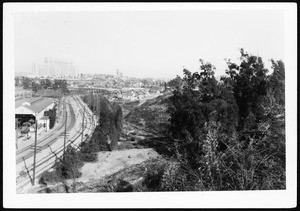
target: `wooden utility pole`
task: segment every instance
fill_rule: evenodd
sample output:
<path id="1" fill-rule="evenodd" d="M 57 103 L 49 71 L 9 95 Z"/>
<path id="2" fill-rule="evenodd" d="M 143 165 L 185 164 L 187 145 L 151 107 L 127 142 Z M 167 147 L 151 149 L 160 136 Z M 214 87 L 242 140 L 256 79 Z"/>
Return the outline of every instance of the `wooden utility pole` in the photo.
<path id="1" fill-rule="evenodd" d="M 84 128 L 84 120 L 85 110 L 85 106 L 84 109 L 82 117 L 82 133 L 81 144 L 83 142 L 83 138 Z"/>
<path id="2" fill-rule="evenodd" d="M 98 114 L 97 121 L 100 125 L 100 99 L 98 95 L 97 100 L 98 98 L 97 103 L 97 108 L 99 113 Z"/>
<path id="3" fill-rule="evenodd" d="M 63 155 L 63 159 L 65 162 L 65 154 L 66 140 L 66 135 L 67 121 L 67 110 L 65 114 L 66 115 L 65 120 L 65 127 L 64 136 L 64 140 Z"/>
<path id="4" fill-rule="evenodd" d="M 97 109 L 96 107 L 97 105 L 96 106 L 97 102 L 96 104 L 97 98 L 97 94 L 95 98 L 94 96 L 93 107 L 93 112 L 96 113 Z M 96 97 L 96 101 L 95 99 Z"/>
<path id="5" fill-rule="evenodd" d="M 18 118 L 15 118 L 15 122 L 16 126 L 15 124 L 16 130 L 16 149 L 18 149 Z"/>
<path id="6" fill-rule="evenodd" d="M 58 120 L 60 115 L 59 111 L 60 113 L 60 99 L 61 101 L 60 95 L 58 91 L 59 90 L 56 90 L 56 94 L 58 101 L 57 109 L 56 114 L 56 123 L 58 123 Z"/>
<path id="7" fill-rule="evenodd" d="M 35 129 L 35 136 L 34 151 L 34 156 L 33 171 L 33 175 L 32 186 L 36 185 L 35 184 L 35 177 L 36 161 L 36 156 L 37 140 L 37 135 L 38 123 L 37 116 L 36 114 Z"/>
<path id="8" fill-rule="evenodd" d="M 95 95 L 96 97 L 94 97 L 93 104 L 94 104 L 93 107 L 93 121 L 94 127 L 96 127 L 95 118 L 94 120 L 94 115 L 96 115 L 97 111 L 97 101 L 96 103 L 97 100 L 97 95 Z"/>
<path id="9" fill-rule="evenodd" d="M 57 121 L 58 123 L 58 118 L 60 115 L 59 116 L 60 108 L 60 100 L 61 100 L 59 95 L 59 99 L 57 111 Z"/>

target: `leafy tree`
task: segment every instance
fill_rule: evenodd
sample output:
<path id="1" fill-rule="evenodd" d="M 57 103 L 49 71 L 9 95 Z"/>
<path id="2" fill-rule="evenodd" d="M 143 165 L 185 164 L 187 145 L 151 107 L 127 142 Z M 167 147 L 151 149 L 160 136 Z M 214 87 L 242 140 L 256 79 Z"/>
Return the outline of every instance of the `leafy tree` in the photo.
<path id="1" fill-rule="evenodd" d="M 52 192 L 50 188 L 47 187 L 47 183 L 50 182 L 57 182 L 55 183 L 61 182 L 66 193 L 70 193 L 72 191 L 74 194 L 76 191 L 76 178 L 80 177 L 81 175 L 80 169 L 83 165 L 82 154 L 73 147 L 70 145 L 67 146 L 65 152 L 62 156 L 59 157 L 52 149 L 50 145 L 48 145 L 48 146 L 53 154 L 54 154 L 56 158 L 54 166 L 53 165 L 54 171 L 52 172 L 45 171 L 40 177 L 39 182 L 46 191 L 47 192 Z M 68 179 L 72 179 L 73 181 L 71 185 L 71 189 L 70 191 L 70 187 L 66 181 Z"/>
<path id="2" fill-rule="evenodd" d="M 91 139 L 87 144 L 83 144 L 83 148 L 89 148 L 93 150 L 93 152 L 97 152 L 101 150 L 110 150 L 115 148 L 122 132 L 122 109 L 120 105 L 114 102 L 110 102 L 104 97 L 100 97 L 94 100 L 98 100 L 98 108 L 97 106 L 98 111 L 96 112 L 101 120 L 99 125 L 97 125 Z M 83 101 L 87 103 L 89 99 L 89 95 L 84 95 Z M 89 149 L 85 149 L 84 151 L 89 151 Z M 111 140 L 110 142 L 109 144 L 109 140 Z"/>
<path id="3" fill-rule="evenodd" d="M 65 153 L 62 157 L 62 162 L 57 163 L 55 166 L 55 168 L 57 172 L 60 176 L 61 178 L 68 179 L 72 178 L 73 179 L 78 178 L 81 174 L 81 172 L 79 170 L 83 163 L 80 156 L 80 153 L 77 153 L 75 148 L 71 146 L 68 146 L 66 149 Z"/>
<path id="4" fill-rule="evenodd" d="M 20 84 L 20 80 L 18 76 L 16 77 L 15 78 L 15 86 L 19 86 Z"/>
<path id="5" fill-rule="evenodd" d="M 44 116 L 48 116 L 49 118 L 49 127 L 50 129 L 53 128 L 54 124 L 55 126 L 56 116 L 56 110 L 57 110 L 55 106 L 53 109 L 50 109 L 44 112 Z"/>
<path id="6" fill-rule="evenodd" d="M 267 92 L 267 74 L 268 70 L 264 66 L 264 64 L 261 57 L 254 56 L 247 53 L 246 54 L 242 48 L 241 51 L 241 55 L 240 59 L 241 63 L 239 65 L 231 62 L 229 59 L 227 62 L 228 68 L 225 73 L 230 77 L 233 91 L 236 102 L 239 108 L 239 130 L 242 130 L 244 127 L 245 121 L 250 112 L 254 114 L 256 118 L 257 123 L 261 117 L 262 113 L 261 101 L 263 96 L 265 96 Z"/>
<path id="7" fill-rule="evenodd" d="M 32 90 L 35 92 L 41 89 L 42 88 L 40 84 L 33 81 L 32 80 L 31 87 L 32 85 Z"/>
<path id="8" fill-rule="evenodd" d="M 141 82 L 142 82 L 144 86 L 149 86 L 149 80 L 145 79 L 142 79 Z"/>
<path id="9" fill-rule="evenodd" d="M 218 85 L 218 83 L 214 76 L 214 71 L 215 69 L 213 65 L 200 60 L 200 72 L 192 73 L 184 68 L 184 77 L 182 81 L 183 87 L 181 91 L 177 89 L 173 91 L 173 95 L 170 99 L 171 103 L 168 109 L 170 116 L 170 132 L 175 141 L 176 150 L 187 159 L 192 168 L 198 168 L 200 163 L 199 162 L 204 155 L 203 146 L 203 141 L 206 137 L 208 132 L 206 127 L 209 122 L 214 121 L 220 123 L 225 135 L 229 135 L 233 132 L 237 123 L 237 106 L 235 103 L 232 93 L 222 85 Z"/>
<path id="10" fill-rule="evenodd" d="M 88 102 L 88 104 L 92 111 L 94 110 L 94 95 L 92 91 L 91 91 L 89 95 Z"/>
<path id="11" fill-rule="evenodd" d="M 31 86 L 32 80 L 30 78 L 26 77 L 24 77 L 22 81 L 22 85 L 24 89 L 29 89 L 33 86 Z"/>
<path id="12" fill-rule="evenodd" d="M 44 79 L 40 80 L 41 87 L 45 89 L 51 88 L 52 84 L 51 80 L 47 79 Z"/>
<path id="13" fill-rule="evenodd" d="M 52 86 L 54 90 L 61 89 L 62 93 L 68 93 L 69 91 L 67 87 L 68 87 L 67 81 L 65 80 L 59 80 L 55 79 L 53 84 Z"/>
<path id="14" fill-rule="evenodd" d="M 173 88 L 178 89 L 180 88 L 182 83 L 182 78 L 181 80 L 180 76 L 177 75 L 176 78 L 173 79 L 168 82 L 167 85 Z"/>
<path id="15" fill-rule="evenodd" d="M 163 176 L 161 190 L 171 190 L 173 186 L 177 190 L 240 190 L 269 189 L 284 189 L 286 185 L 285 180 L 285 133 L 284 110 L 284 65 L 281 61 L 273 62 L 273 73 L 267 77 L 267 71 L 264 66 L 261 58 L 250 55 L 241 50 L 241 63 L 237 65 L 228 61 L 227 76 L 222 77 L 219 83 L 214 79 L 214 67 L 210 63 L 206 63 L 200 60 L 200 72 L 192 73 L 185 69 L 181 89 L 175 89 L 171 97 L 168 112 L 170 116 L 170 139 L 173 143 L 173 152 L 179 165 L 167 174 L 177 174 L 173 178 L 167 179 Z"/>
<path id="16" fill-rule="evenodd" d="M 271 93 L 276 93 L 274 96 L 276 100 L 276 102 L 282 105 L 286 104 L 285 103 L 285 68 L 284 64 L 281 60 L 277 61 L 272 60 L 271 59 L 273 72 L 272 73 L 269 77 L 269 82 L 268 87 Z"/>
<path id="17" fill-rule="evenodd" d="M 24 122 L 23 125 L 22 129 L 21 127 L 21 132 L 22 134 L 26 134 L 27 139 L 28 137 L 28 132 L 29 134 L 31 124 L 28 122 Z"/>

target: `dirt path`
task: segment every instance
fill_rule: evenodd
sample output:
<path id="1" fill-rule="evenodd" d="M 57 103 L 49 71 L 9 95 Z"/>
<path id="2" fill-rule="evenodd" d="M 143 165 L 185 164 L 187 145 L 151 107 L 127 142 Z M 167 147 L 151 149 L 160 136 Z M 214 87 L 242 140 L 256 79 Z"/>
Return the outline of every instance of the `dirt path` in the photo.
<path id="1" fill-rule="evenodd" d="M 76 180 L 79 182 L 88 182 L 89 180 L 100 179 L 105 176 L 113 174 L 122 169 L 127 168 L 133 165 L 141 163 L 149 159 L 158 157 L 160 155 L 151 148 L 145 149 L 138 149 L 118 150 L 110 152 L 98 152 L 98 161 L 95 163 L 87 163 L 81 168 L 82 176 Z"/>

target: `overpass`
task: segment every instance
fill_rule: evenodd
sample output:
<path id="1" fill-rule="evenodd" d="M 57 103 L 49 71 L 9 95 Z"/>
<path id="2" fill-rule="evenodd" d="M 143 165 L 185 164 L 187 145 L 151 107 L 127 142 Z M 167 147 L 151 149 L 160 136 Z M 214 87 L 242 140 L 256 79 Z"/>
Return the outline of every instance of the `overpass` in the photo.
<path id="1" fill-rule="evenodd" d="M 146 88 L 111 88 L 93 87 L 68 87 L 69 91 L 73 94 L 89 94 L 91 92 L 95 93 L 93 94 L 101 93 L 112 94 L 110 93 L 128 92 L 133 90 L 136 91 L 144 91 L 148 89 Z"/>

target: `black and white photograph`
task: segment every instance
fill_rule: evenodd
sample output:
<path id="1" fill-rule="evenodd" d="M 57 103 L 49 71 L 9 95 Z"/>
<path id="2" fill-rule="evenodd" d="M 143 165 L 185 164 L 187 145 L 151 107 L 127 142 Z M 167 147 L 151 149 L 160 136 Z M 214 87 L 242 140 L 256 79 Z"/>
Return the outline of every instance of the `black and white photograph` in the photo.
<path id="1" fill-rule="evenodd" d="M 296 207 L 297 171 L 297 9 L 296 3 L 4 3 L 3 8 L 3 199 L 5 208 L 68 208 L 201 208 L 249 208 L 266 207 L 287 208 Z"/>

